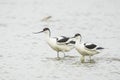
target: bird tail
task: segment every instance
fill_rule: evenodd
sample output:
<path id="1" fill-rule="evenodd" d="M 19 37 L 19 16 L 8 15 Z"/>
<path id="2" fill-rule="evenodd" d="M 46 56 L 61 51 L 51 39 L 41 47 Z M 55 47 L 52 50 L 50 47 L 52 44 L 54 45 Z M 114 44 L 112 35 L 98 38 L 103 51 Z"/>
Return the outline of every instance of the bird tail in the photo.
<path id="1" fill-rule="evenodd" d="M 105 49 L 102 47 L 98 47 L 95 49 L 100 50 Z"/>

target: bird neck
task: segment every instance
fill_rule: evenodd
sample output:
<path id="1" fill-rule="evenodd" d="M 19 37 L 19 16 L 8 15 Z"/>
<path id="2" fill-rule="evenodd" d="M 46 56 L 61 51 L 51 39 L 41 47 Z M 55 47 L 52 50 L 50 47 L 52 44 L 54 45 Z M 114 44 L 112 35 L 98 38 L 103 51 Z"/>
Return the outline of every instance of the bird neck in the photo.
<path id="1" fill-rule="evenodd" d="M 46 39 L 49 39 L 51 35 L 51 32 L 50 31 L 46 31 L 45 33 L 46 37 Z"/>
<path id="2" fill-rule="evenodd" d="M 77 39 L 76 42 L 76 44 L 81 44 L 81 39 Z"/>

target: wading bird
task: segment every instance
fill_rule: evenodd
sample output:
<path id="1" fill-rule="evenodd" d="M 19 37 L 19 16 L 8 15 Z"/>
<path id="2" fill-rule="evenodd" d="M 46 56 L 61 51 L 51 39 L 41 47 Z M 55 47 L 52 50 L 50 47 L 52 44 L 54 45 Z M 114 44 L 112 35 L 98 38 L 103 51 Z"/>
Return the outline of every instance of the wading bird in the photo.
<path id="1" fill-rule="evenodd" d="M 91 61 L 91 56 L 92 56 L 101 52 L 99 51 L 105 48 L 100 47 L 95 44 L 91 43 L 85 43 L 81 42 L 82 36 L 81 38 L 81 34 L 77 33 L 77 35 L 76 33 L 74 37 L 76 40 L 75 47 L 78 52 L 82 55 L 81 58 L 81 60 L 82 64 L 85 60 L 85 56 L 89 56 L 90 60 L 91 63 L 92 59 Z"/>
<path id="2" fill-rule="evenodd" d="M 67 52 L 73 49 L 75 44 L 75 42 L 72 37 L 70 37 L 72 38 L 63 36 L 57 37 L 51 37 L 51 32 L 49 28 L 44 28 L 42 31 L 34 33 L 36 34 L 44 32 L 45 34 L 46 41 L 51 48 L 57 52 L 57 58 L 60 59 L 59 55 L 59 51 L 60 52 L 64 53 L 64 57 L 65 57 L 65 53 L 63 52 Z"/>

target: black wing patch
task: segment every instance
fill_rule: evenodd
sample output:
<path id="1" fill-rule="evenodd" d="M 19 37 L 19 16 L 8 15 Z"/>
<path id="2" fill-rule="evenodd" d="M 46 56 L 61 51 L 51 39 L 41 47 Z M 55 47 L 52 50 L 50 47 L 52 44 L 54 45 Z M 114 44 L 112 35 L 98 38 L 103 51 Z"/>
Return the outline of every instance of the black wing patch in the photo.
<path id="1" fill-rule="evenodd" d="M 68 43 L 75 44 L 75 41 L 71 41 Z"/>
<path id="2" fill-rule="evenodd" d="M 61 39 L 56 41 L 59 42 L 64 42 L 68 41 L 69 38 L 64 36 L 60 36 L 64 38 Z"/>
<path id="3" fill-rule="evenodd" d="M 86 45 L 86 43 L 84 44 L 86 48 L 90 49 L 94 49 L 97 45 L 93 44 Z"/>
<path id="4" fill-rule="evenodd" d="M 75 44 L 75 41 L 71 41 L 65 44 L 68 44 L 66 45 L 71 44 Z"/>

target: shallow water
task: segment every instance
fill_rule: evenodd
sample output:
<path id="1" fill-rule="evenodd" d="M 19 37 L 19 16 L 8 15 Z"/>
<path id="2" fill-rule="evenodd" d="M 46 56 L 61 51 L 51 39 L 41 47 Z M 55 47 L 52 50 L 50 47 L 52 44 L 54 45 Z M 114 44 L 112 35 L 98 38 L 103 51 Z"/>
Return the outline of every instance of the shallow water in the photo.
<path id="1" fill-rule="evenodd" d="M 120 22 L 119 24 L 120 18 L 120 0 L 83 0 L 85 1 L 79 0 L 58 0 L 60 1 L 52 0 L 22 0 L 18 1 L 14 0 L 0 0 L 0 37 L 1 35 L 0 42 L 0 80 L 89 80 L 87 79 L 94 80 L 120 80 L 120 47 L 119 43 L 120 39 Z M 85 62 L 87 63 L 80 63 L 80 56 L 75 49 L 65 54 L 69 57 L 64 58 L 62 53 L 60 54 L 61 58 L 60 60 L 56 60 L 56 52 L 51 49 L 46 43 L 44 38 L 44 34 L 33 34 L 33 32 L 37 32 L 43 29 L 45 27 L 49 27 L 51 30 L 53 36 L 65 35 L 66 36 L 72 36 L 76 33 L 81 33 L 82 35 L 83 41 L 88 42 L 93 42 L 106 48 L 99 54 L 92 57 L 95 62 L 93 63 Z M 40 21 L 47 16 L 51 16 L 53 17 L 46 21 Z M 88 61 L 88 57 L 86 60 Z"/>

